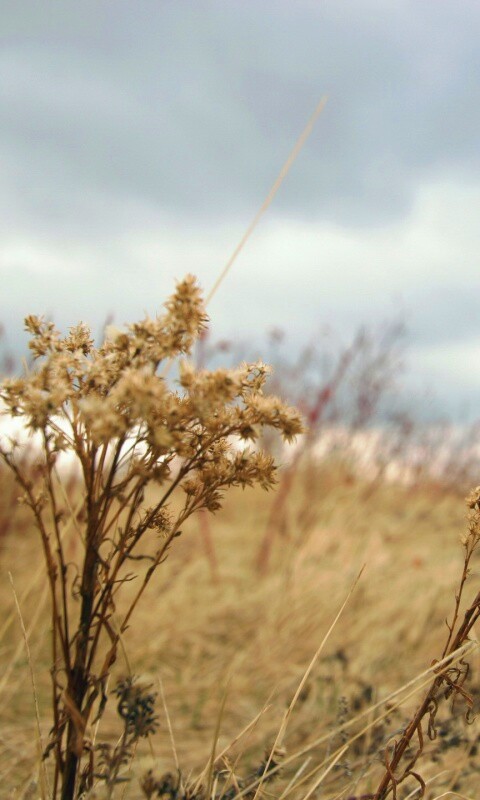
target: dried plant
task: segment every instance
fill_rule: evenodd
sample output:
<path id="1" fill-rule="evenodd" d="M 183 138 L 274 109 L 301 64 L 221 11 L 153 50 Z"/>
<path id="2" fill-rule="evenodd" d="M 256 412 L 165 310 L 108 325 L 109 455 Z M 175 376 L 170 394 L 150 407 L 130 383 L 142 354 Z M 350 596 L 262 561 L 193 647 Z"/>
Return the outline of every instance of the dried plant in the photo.
<path id="1" fill-rule="evenodd" d="M 26 320 L 35 367 L 22 377 L 5 379 L 0 396 L 8 414 L 20 418 L 39 441 L 38 478 L 33 481 L 22 460 L 22 444 L 14 439 L 0 449 L 0 455 L 18 481 L 41 538 L 51 602 L 52 731 L 45 755 L 54 754 L 52 797 L 72 800 L 80 795 L 80 772 L 85 785 L 96 771 L 88 738 L 88 724 L 102 716 L 106 700 L 105 689 L 122 636 L 144 591 L 188 518 L 201 508 L 213 512 L 221 507 L 224 492 L 231 487 L 256 485 L 269 489 L 275 482 L 274 458 L 247 444 L 256 442 L 263 427 L 275 428 L 287 442 L 303 429 L 298 412 L 263 392 L 268 369 L 263 363 L 243 364 L 236 369 L 198 370 L 185 358 L 208 323 L 201 294 L 193 276 L 179 283 L 163 314 L 154 319 L 147 318 L 123 330 L 109 329 L 103 344 L 95 348 L 88 327 L 79 323 L 64 338 L 52 323 L 31 315 Z M 79 468 L 79 506 L 72 508 L 58 462 L 63 453 L 71 454 Z M 66 555 L 65 530 L 73 515 L 82 545 L 80 559 L 74 564 Z M 116 611 L 123 586 L 134 579 L 138 585 L 120 611 Z M 177 389 L 167 382 L 166 371 L 172 359 L 178 359 Z"/>
<path id="2" fill-rule="evenodd" d="M 113 693 L 117 698 L 117 711 L 123 723 L 122 735 L 116 745 L 106 742 L 95 745 L 94 752 L 98 757 L 93 762 L 96 766 L 96 772 L 92 772 L 90 765 L 85 769 L 81 779 L 79 792 L 80 796 L 92 789 L 93 778 L 103 786 L 106 800 L 112 797 L 115 788 L 120 784 L 129 782 L 129 777 L 120 774 L 121 769 L 133 761 L 138 740 L 156 732 L 159 722 L 155 707 L 156 693 L 152 692 L 150 686 L 142 686 L 133 675 L 118 681 Z"/>
<path id="3" fill-rule="evenodd" d="M 464 658 L 452 664 L 455 654 L 468 643 L 472 629 L 480 617 L 480 590 L 475 596 L 460 621 L 460 607 L 473 555 L 480 543 L 480 485 L 466 497 L 468 529 L 462 540 L 465 553 L 463 569 L 456 597 L 452 620 L 448 624 L 448 635 L 442 654 L 439 669 L 423 700 L 398 740 L 386 750 L 384 757 L 386 769 L 375 793 L 370 796 L 376 800 L 384 800 L 391 792 L 393 799 L 397 798 L 397 788 L 408 778 L 413 778 L 418 784 L 418 796 L 423 798 L 426 788 L 425 781 L 416 769 L 416 765 L 424 750 L 425 735 L 432 741 L 437 737 L 436 717 L 441 699 L 450 699 L 454 701 L 459 698 L 465 705 L 467 722 L 471 719 L 473 708 L 473 699 L 464 687 L 470 669 L 468 661 Z M 416 738 L 416 747 L 412 752 L 411 748 Z"/>

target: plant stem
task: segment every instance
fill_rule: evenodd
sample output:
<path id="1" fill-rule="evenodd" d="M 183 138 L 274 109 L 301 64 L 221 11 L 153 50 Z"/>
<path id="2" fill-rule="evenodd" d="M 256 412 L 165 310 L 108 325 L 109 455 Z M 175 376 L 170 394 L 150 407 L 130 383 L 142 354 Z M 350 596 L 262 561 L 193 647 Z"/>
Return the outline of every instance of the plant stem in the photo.
<path id="1" fill-rule="evenodd" d="M 86 725 L 86 719 L 79 721 L 78 716 L 82 717 L 82 707 L 89 681 L 89 675 L 86 667 L 88 652 L 88 646 L 93 618 L 93 609 L 98 567 L 98 560 L 96 548 L 97 534 L 96 522 L 91 519 L 88 526 L 86 551 L 80 592 L 82 599 L 75 658 L 69 688 L 69 693 L 74 713 L 69 715 L 69 719 L 67 731 L 67 752 L 62 784 L 61 800 L 74 800 L 74 795 L 76 778 L 83 742 L 83 729 L 79 738 L 79 724 Z"/>

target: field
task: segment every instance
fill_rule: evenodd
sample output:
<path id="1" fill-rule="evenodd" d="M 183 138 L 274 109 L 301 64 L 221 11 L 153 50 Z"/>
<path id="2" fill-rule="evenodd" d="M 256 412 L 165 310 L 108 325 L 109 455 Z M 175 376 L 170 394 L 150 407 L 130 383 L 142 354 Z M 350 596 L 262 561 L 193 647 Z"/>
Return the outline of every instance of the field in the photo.
<path id="1" fill-rule="evenodd" d="M 159 573 L 124 640 L 128 662 L 120 652 L 114 676 L 132 671 L 156 689 L 160 729 L 139 747 L 132 765 L 133 774 L 176 772 L 177 763 L 184 777 L 198 776 L 208 762 L 218 727 L 217 753 L 226 752 L 217 765 L 247 779 L 261 765 L 265 749 L 273 745 L 285 711 L 363 565 L 365 570 L 303 685 L 283 739 L 285 767 L 263 789 L 265 797 L 304 798 L 323 770 L 317 767 L 365 724 L 369 729 L 352 744 L 311 796 L 326 798 L 357 796 L 373 792 L 382 770 L 381 760 L 389 738 L 398 737 L 422 694 L 421 681 L 413 686 L 418 692 L 374 726 L 386 708 L 374 705 L 424 671 L 442 651 L 463 561 L 459 538 L 465 527 L 465 511 L 461 493 L 426 483 L 415 488 L 379 482 L 364 482 L 342 463 L 333 461 L 298 469 L 266 575 L 259 575 L 255 563 L 273 497 L 259 490 L 235 490 L 208 528 L 194 517 Z M 42 732 L 45 739 L 49 728 L 49 617 L 45 610 L 47 598 L 40 546 L 25 509 L 2 508 L 4 518 L 14 513 L 14 522 L 2 542 L 2 661 L 1 684 L 2 721 L 0 770 L 3 796 L 19 797 L 39 771 L 30 667 L 34 670 Z M 437 740 L 427 743 L 418 768 L 427 783 L 426 797 L 433 798 L 454 790 L 464 796 L 476 797 L 478 725 L 463 722 L 464 706 L 458 699 L 452 712 L 450 699 L 439 711 Z M 119 738 L 119 719 L 109 708 L 96 735 L 102 740 Z M 11 574 L 29 639 L 30 663 L 27 658 L 8 573 Z M 478 689 L 478 655 L 473 655 L 466 689 L 475 696 Z M 400 798 L 420 796 L 414 779 L 398 790 Z M 335 732 L 340 724 L 366 711 L 350 730 Z M 128 797 L 138 797 L 138 784 L 132 781 Z M 479 576 L 474 566 L 470 580 L 474 586 Z M 72 558 L 78 543 L 73 536 L 70 543 Z"/>
<path id="2" fill-rule="evenodd" d="M 391 338 L 376 346 L 362 333 L 336 360 L 315 389 L 307 385 L 307 374 L 282 366 L 269 386 L 267 366 L 257 361 L 228 368 L 204 369 L 201 358 L 184 360 L 207 325 L 202 296 L 193 276 L 180 281 L 162 316 L 111 331 L 97 348 L 82 323 L 64 336 L 48 320 L 27 317 L 35 363 L 22 377 L 3 380 L 3 409 L 24 426 L 2 437 L 0 530 L 2 607 L 0 697 L 2 716 L 0 771 L 2 796 L 37 800 L 159 797 L 165 800 L 223 800 L 267 798 L 369 800 L 473 796 L 477 784 L 479 728 L 475 721 L 479 682 L 475 626 L 480 615 L 476 553 L 480 540 L 480 488 L 472 490 L 476 451 L 456 445 L 438 462 L 434 444 L 404 422 L 386 440 L 368 426 L 390 380 Z M 331 428 L 344 382 L 350 404 L 350 427 Z M 294 385 L 303 414 L 270 392 L 289 396 Z M 174 377 L 167 380 L 168 368 L 180 357 Z M 345 383 L 351 369 L 356 395 Z"/>

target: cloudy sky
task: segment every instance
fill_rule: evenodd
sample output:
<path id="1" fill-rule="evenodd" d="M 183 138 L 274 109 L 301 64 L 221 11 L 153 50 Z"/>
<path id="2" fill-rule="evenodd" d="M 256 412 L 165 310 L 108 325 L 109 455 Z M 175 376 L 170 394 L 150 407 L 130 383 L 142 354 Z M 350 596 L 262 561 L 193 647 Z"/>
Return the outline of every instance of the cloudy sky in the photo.
<path id="1" fill-rule="evenodd" d="M 440 407 L 454 414 L 478 415 L 480 408 L 480 225 L 480 4 L 475 0 L 146 0 L 36 2 L 3 0 L 0 60 L 0 274 L 2 278 L 0 316 L 13 347 L 26 313 L 48 313 L 63 327 L 83 319 L 97 329 L 111 312 L 119 323 L 156 312 L 179 276 L 194 271 L 207 292 L 249 224 L 321 96 L 329 95 L 324 112 L 270 208 L 209 307 L 214 336 L 258 337 L 268 328 L 283 327 L 293 349 L 328 324 L 346 341 L 361 323 L 374 325 L 402 316 L 409 330 L 408 360 L 411 386 L 431 388 Z"/>

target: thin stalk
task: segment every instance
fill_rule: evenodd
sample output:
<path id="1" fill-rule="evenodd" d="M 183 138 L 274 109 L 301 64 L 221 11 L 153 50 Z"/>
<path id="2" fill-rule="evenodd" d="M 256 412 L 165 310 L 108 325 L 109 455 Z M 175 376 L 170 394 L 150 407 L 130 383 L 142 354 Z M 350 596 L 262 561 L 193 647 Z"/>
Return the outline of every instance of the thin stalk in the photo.
<path id="1" fill-rule="evenodd" d="M 66 661 L 65 666 L 68 674 L 71 668 L 69 644 L 70 640 L 69 627 L 69 612 L 67 596 L 67 568 L 65 560 L 59 522 L 57 503 L 52 477 L 52 472 L 54 461 L 54 454 L 50 451 L 49 442 L 49 438 L 45 429 L 43 429 L 42 433 L 44 441 L 44 448 L 46 456 L 46 478 L 47 490 L 50 502 L 52 521 L 57 550 L 57 554 L 60 567 L 60 584 L 63 624 L 63 634 L 66 645 L 65 652 Z"/>
<path id="2" fill-rule="evenodd" d="M 429 712 L 432 702 L 436 702 L 436 697 L 440 688 L 445 681 L 446 673 L 451 663 L 448 658 L 464 644 L 473 626 L 480 616 L 480 591 L 465 614 L 463 622 L 454 638 L 447 654 L 446 664 L 442 668 L 441 672 L 433 681 L 423 701 L 418 708 L 410 722 L 407 726 L 399 742 L 396 744 L 392 758 L 388 761 L 387 768 L 379 784 L 375 794 L 375 800 L 384 800 L 390 788 L 402 780 L 402 775 L 399 780 L 394 777 L 394 773 L 416 733 L 421 737 L 421 727 L 423 719 Z M 410 762 L 407 771 L 414 765 Z M 420 753 L 423 748 L 420 741 Z"/>
<path id="3" fill-rule="evenodd" d="M 95 504 L 90 496 L 87 502 L 89 513 L 86 540 L 86 548 L 80 592 L 82 598 L 74 664 L 70 674 L 69 689 L 69 699 L 73 706 L 73 713 L 69 714 L 67 730 L 67 753 L 63 776 L 61 800 L 73 800 L 77 773 L 80 757 L 83 747 L 83 731 L 86 721 L 82 717 L 82 706 L 88 686 L 88 675 L 86 671 L 90 633 L 92 624 L 92 613 L 97 580 L 98 564 L 97 550 L 98 526 L 98 519 L 94 516 Z"/>

